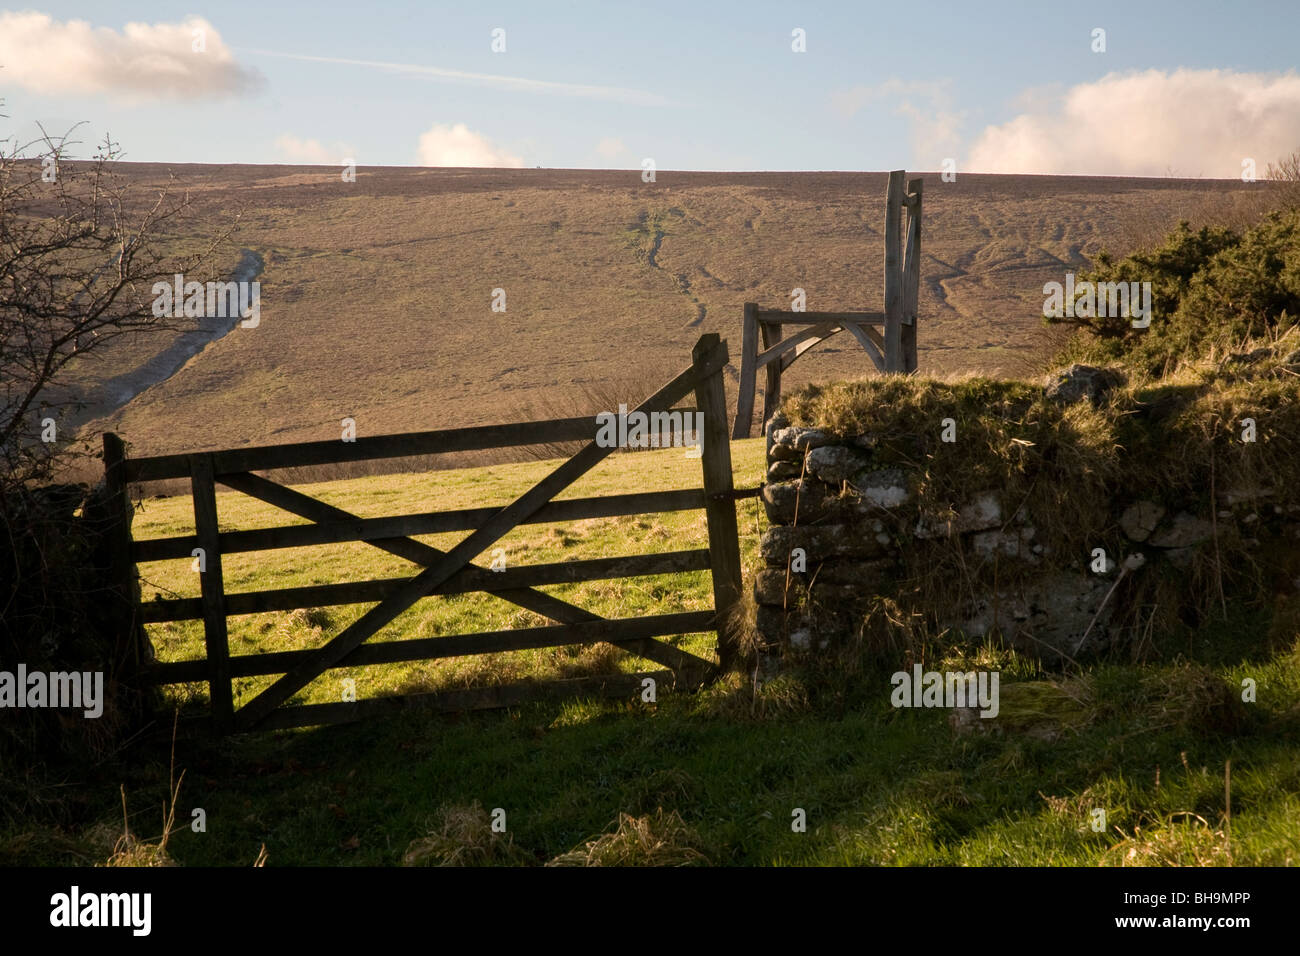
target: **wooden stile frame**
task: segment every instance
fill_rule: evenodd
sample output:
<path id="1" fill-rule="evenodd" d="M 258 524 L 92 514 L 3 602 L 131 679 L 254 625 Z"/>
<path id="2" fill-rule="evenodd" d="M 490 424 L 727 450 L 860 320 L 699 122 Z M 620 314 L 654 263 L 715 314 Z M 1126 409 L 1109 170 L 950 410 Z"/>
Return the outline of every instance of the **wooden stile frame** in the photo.
<path id="1" fill-rule="evenodd" d="M 916 316 L 919 291 L 922 179 L 905 180 L 905 170 L 891 171 L 887 188 L 884 260 L 884 312 L 803 312 L 760 308 L 753 302 L 744 305 L 739 393 L 732 437 L 737 440 L 751 436 L 758 368 L 766 371 L 762 428 L 769 421 L 779 405 L 782 373 L 801 355 L 831 336 L 846 330 L 860 343 L 880 372 L 910 374 L 917 370 Z M 907 209 L 906 246 L 902 244 L 900 230 L 903 209 Z M 801 327 L 788 338 L 782 338 L 784 325 Z"/>
<path id="2" fill-rule="evenodd" d="M 558 494 L 616 449 L 597 446 L 595 417 L 360 438 L 353 442 L 317 442 L 130 460 L 117 435 L 104 435 L 110 488 L 143 481 L 189 477 L 194 505 L 196 535 L 132 542 L 128 529 L 119 544 L 124 586 L 133 585 L 135 562 L 189 557 L 196 546 L 204 551 L 200 597 L 140 603 L 138 617 L 145 622 L 203 619 L 206 651 L 203 659 L 154 663 L 149 672 L 155 684 L 207 681 L 211 712 L 207 729 L 227 733 L 341 722 L 410 706 L 452 710 L 511 705 L 553 695 L 635 693 L 644 677 L 691 688 L 736 664 L 737 650 L 728 630 L 729 613 L 742 594 L 736 498 L 727 433 L 723 371 L 728 361 L 727 344 L 711 333 L 697 342 L 691 366 L 638 406 L 636 412 L 695 411 L 673 407 L 691 392 L 704 419 L 701 441 L 702 488 L 553 501 Z M 508 506 L 364 519 L 251 472 L 259 470 L 580 439 L 588 444 Z M 328 669 L 592 642 L 607 641 L 668 670 L 313 705 L 286 706 L 287 701 Z M 703 508 L 708 520 L 709 548 L 515 567 L 496 573 L 471 562 L 519 524 Z M 414 577 L 226 594 L 222 577 L 221 554 L 344 541 L 363 541 L 422 566 Z M 554 583 L 707 569 L 712 571 L 714 610 L 608 620 L 536 589 Z M 421 597 L 483 590 L 555 621 L 550 626 L 434 638 L 365 643 Z M 314 606 L 373 602 L 377 604 L 320 648 L 230 657 L 226 616 Z M 215 487 L 218 483 L 314 522 L 253 531 L 219 531 Z M 718 632 L 718 665 L 684 651 L 660 638 L 708 630 Z M 231 679 L 268 674 L 283 675 L 241 708 L 233 708 Z M 452 530 L 471 533 L 446 553 L 415 540 L 413 536 Z"/>

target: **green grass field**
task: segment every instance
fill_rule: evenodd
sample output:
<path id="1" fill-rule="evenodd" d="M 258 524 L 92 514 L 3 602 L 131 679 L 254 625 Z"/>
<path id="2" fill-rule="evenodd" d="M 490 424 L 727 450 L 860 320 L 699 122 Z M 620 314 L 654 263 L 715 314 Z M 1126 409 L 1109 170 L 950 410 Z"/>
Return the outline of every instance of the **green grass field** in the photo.
<path id="1" fill-rule="evenodd" d="M 339 727 L 287 731 L 176 745 L 175 774 L 183 772 L 167 854 L 183 865 L 251 865 L 265 845 L 268 865 L 444 863 L 984 864 L 999 865 L 1201 864 L 1289 865 L 1300 862 L 1300 644 L 1272 656 L 1255 651 L 1248 614 L 1206 634 L 1200 661 L 1172 660 L 1141 666 L 1106 661 L 1072 675 L 1043 674 L 1032 661 L 995 649 L 951 650 L 945 663 L 996 667 L 1003 673 L 1002 712 L 992 733 L 958 733 L 942 709 L 892 709 L 888 671 L 861 670 L 851 681 L 796 669 L 757 688 L 740 674 L 696 694 L 665 693 L 652 705 L 638 699 L 551 703 L 452 717 L 415 713 Z M 16 862 L 104 862 L 122 833 L 122 785 L 134 836 L 157 843 L 169 788 L 169 748 L 161 745 L 134 749 L 77 784 L 76 825 L 33 831 L 31 822 L 10 824 L 0 835 L 0 859 Z M 452 472 L 382 476 L 304 488 L 333 504 L 367 516 L 505 502 L 550 469 L 547 462 Z M 557 650 L 435 664 L 392 665 L 334 672 L 309 687 L 302 700 L 338 700 L 340 677 L 354 676 L 360 697 L 404 690 L 632 667 L 609 650 Z M 700 514 L 683 514 L 523 528 L 506 540 L 508 560 L 523 563 L 700 546 L 706 533 Z M 224 563 L 232 591 L 401 574 L 403 562 L 365 545 L 229 556 Z M 610 582 L 554 590 L 603 614 L 616 616 L 707 607 L 706 574 Z M 532 617 L 500 602 L 470 595 L 423 601 L 379 635 L 383 639 L 525 625 Z M 674 450 L 614 456 L 565 495 L 689 487 L 698 480 L 699 463 Z M 362 612 L 357 607 L 232 619 L 235 653 L 315 645 Z M 146 499 L 133 531 L 140 538 L 182 533 L 193 525 L 188 498 Z M 218 500 L 223 530 L 285 523 L 285 516 L 232 493 Z M 198 593 L 188 559 L 140 568 L 152 588 L 189 595 Z M 161 659 L 200 656 L 202 635 L 193 626 L 152 629 Z M 733 444 L 737 485 L 752 486 L 762 477 L 762 442 Z M 763 523 L 752 500 L 740 503 L 742 550 L 749 570 Z M 1234 706 L 1243 677 L 1258 682 L 1258 702 Z M 708 654 L 713 637 L 694 634 L 682 646 Z M 182 689 L 177 704 L 194 705 L 202 687 Z M 491 812 L 504 810 L 505 833 L 491 831 Z M 190 829 L 196 807 L 205 811 L 206 832 Z M 791 828 L 802 809 L 807 831 Z M 445 548 L 455 536 L 426 539 Z"/>

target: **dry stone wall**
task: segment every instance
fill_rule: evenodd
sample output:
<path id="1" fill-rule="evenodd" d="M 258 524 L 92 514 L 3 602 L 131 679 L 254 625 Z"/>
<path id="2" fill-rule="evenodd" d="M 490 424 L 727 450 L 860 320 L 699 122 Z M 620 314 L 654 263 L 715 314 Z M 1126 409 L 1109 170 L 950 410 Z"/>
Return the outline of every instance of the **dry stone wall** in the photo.
<path id="1" fill-rule="evenodd" d="M 836 436 L 817 429 L 792 426 L 779 412 L 767 429 L 767 481 L 761 497 L 771 526 L 761 539 L 761 565 L 754 580 L 758 629 L 771 647 L 814 654 L 855 635 L 873 598 L 886 597 L 907 612 L 926 612 L 926 608 L 909 608 L 908 575 L 916 582 L 916 549 L 924 543 L 947 545 L 973 570 L 997 562 L 1012 583 L 978 590 L 931 626 L 974 640 L 997 634 L 1017 649 L 1055 663 L 1135 639 L 1131 626 L 1114 623 L 1125 614 L 1123 580 L 1154 574 L 1189 574 L 1196 555 L 1213 546 L 1216 532 L 1242 534 L 1247 547 L 1258 548 L 1263 540 L 1282 541 L 1294 551 L 1300 538 L 1300 509 L 1271 505 L 1269 488 L 1221 489 L 1214 514 L 1168 509 L 1147 495 L 1117 491 L 1111 506 L 1121 547 L 1070 555 L 1053 555 L 1032 521 L 995 487 L 975 488 L 940 521 L 917 499 L 918 471 L 874 461 L 870 435 Z M 1205 587 L 1189 575 L 1185 587 Z M 1300 590 L 1300 577 L 1290 584 Z"/>

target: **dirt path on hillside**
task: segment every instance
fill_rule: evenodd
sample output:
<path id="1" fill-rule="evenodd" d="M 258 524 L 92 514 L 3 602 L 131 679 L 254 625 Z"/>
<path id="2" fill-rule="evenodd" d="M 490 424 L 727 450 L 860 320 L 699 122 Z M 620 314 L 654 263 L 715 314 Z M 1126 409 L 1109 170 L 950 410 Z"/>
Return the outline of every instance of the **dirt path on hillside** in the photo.
<path id="1" fill-rule="evenodd" d="M 74 428 L 88 421 L 113 414 L 149 388 L 166 380 L 179 371 L 209 345 L 228 334 L 243 320 L 239 315 L 227 317 L 203 317 L 197 320 L 197 327 L 178 336 L 171 345 L 142 364 L 104 381 L 82 412 L 71 417 Z M 251 282 L 257 280 L 265 268 L 264 256 L 252 250 L 242 249 L 240 261 L 232 273 L 229 282 Z"/>

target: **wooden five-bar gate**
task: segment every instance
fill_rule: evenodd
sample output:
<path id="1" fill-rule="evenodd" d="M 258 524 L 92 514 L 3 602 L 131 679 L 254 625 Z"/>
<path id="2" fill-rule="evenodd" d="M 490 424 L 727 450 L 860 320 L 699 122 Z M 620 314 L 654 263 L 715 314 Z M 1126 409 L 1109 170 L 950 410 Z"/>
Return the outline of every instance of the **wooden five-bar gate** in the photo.
<path id="1" fill-rule="evenodd" d="M 555 694 L 604 695 L 637 694 L 647 676 L 669 686 L 695 687 L 734 662 L 735 651 L 726 622 L 742 588 L 735 499 L 733 484 L 722 373 L 728 359 L 726 343 L 710 333 L 696 343 L 692 365 L 636 407 L 638 412 L 695 411 L 673 407 L 693 392 L 702 420 L 702 488 L 559 500 L 553 498 L 616 449 L 597 444 L 595 417 L 578 418 L 142 458 L 128 458 L 117 435 L 104 435 L 106 482 L 121 511 L 119 581 L 127 593 L 135 594 L 135 563 L 189 557 L 202 548 L 201 597 L 140 602 L 137 619 L 145 623 L 202 619 L 206 654 L 199 659 L 153 663 L 148 674 L 157 685 L 206 681 L 211 714 L 190 723 L 221 733 L 335 723 L 412 706 L 457 710 L 510 705 Z M 253 472 L 264 470 L 560 442 L 587 440 L 578 452 L 509 505 L 364 519 Z M 286 702 L 330 669 L 596 642 L 604 641 L 663 666 L 667 670 L 290 706 Z M 708 548 L 512 567 L 497 572 L 472 562 L 519 524 L 704 509 L 708 527 Z M 422 566 L 413 577 L 227 593 L 222 576 L 222 554 L 361 541 Z M 713 610 L 608 619 L 536 589 L 558 583 L 704 570 L 712 570 Z M 551 625 L 493 632 L 366 643 L 378 631 L 425 596 L 484 591 L 550 619 Z M 379 602 L 319 648 L 230 656 L 227 616 L 310 607 Z M 192 490 L 196 534 L 136 541 L 129 533 L 128 484 L 188 477 Z M 219 531 L 216 490 L 218 484 L 261 500 L 313 523 L 242 531 Z M 717 632 L 719 664 L 691 654 L 660 638 L 707 631 Z M 232 700 L 233 679 L 277 674 L 281 676 L 238 709 Z M 462 542 L 445 552 L 415 540 L 415 536 L 469 530 Z"/>

